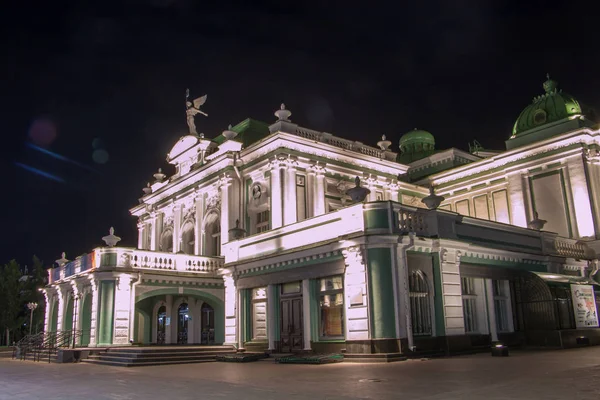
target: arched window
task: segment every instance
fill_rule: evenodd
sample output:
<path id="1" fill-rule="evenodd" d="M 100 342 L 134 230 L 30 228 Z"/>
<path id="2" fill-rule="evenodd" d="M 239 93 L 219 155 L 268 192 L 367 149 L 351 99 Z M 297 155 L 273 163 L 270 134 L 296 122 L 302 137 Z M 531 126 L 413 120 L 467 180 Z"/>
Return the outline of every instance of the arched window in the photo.
<path id="1" fill-rule="evenodd" d="M 169 228 L 163 232 L 161 236 L 160 243 L 160 250 L 164 252 L 172 252 L 173 250 L 173 232 L 171 228 Z"/>
<path id="2" fill-rule="evenodd" d="M 418 270 L 416 271 L 412 271 L 409 277 L 409 293 L 411 309 L 411 317 L 413 335 L 431 335 L 432 333 L 430 298 L 430 293 L 425 275 L 422 271 Z"/>
<path id="3" fill-rule="evenodd" d="M 194 254 L 195 235 L 194 230 L 194 224 L 190 221 L 188 221 L 183 225 L 181 237 L 182 238 L 181 243 L 181 250 L 186 254 Z"/>
<path id="4" fill-rule="evenodd" d="M 205 248 L 204 255 L 209 256 L 219 256 L 221 251 L 221 240 L 220 217 L 216 212 L 212 212 L 206 217 L 204 227 L 205 227 L 204 232 L 205 230 L 204 238 Z"/>

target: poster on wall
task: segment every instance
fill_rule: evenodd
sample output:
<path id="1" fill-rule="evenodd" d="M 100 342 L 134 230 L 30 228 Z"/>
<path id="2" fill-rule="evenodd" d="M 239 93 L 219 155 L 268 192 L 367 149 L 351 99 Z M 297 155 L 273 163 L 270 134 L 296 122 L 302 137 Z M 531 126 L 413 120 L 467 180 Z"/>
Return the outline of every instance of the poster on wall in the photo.
<path id="1" fill-rule="evenodd" d="M 596 306 L 594 290 L 592 285 L 579 285 L 571 284 L 572 301 L 576 326 L 578 328 L 595 327 L 599 326 L 598 316 Z"/>

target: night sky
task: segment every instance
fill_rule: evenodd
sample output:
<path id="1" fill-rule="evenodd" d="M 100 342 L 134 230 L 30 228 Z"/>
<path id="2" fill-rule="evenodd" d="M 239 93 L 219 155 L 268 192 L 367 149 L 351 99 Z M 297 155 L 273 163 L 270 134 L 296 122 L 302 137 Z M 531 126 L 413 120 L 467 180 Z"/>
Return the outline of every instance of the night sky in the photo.
<path id="1" fill-rule="evenodd" d="M 137 204 L 143 188 L 159 166 L 171 174 L 173 170 L 164 157 L 185 130 L 185 89 L 189 87 L 193 97 L 209 94 L 204 109 L 210 117 L 196 117 L 197 130 L 210 138 L 247 117 L 274 122 L 273 111 L 284 101 L 293 114 L 291 120 L 303 126 L 374 145 L 383 133 L 396 144 L 402 134 L 414 128 L 430 130 L 436 138 L 436 148 L 467 147 L 476 138 L 485 148 L 502 149 L 519 112 L 543 91 L 542 84 L 548 71 L 565 91 L 600 111 L 599 77 L 600 52 L 597 15 L 583 2 L 515 1 L 511 3 L 481 0 L 393 2 L 367 2 L 331 1 L 259 1 L 125 0 L 117 2 L 20 2 L 3 8 L 1 29 L 4 54 L 0 86 L 3 162 L 2 224 L 0 242 L 0 264 L 14 258 L 26 265 L 35 253 L 49 264 L 65 250 L 69 260 L 103 243 L 101 239 L 112 225 L 127 247 L 137 245 L 136 221 L 127 210 Z"/>

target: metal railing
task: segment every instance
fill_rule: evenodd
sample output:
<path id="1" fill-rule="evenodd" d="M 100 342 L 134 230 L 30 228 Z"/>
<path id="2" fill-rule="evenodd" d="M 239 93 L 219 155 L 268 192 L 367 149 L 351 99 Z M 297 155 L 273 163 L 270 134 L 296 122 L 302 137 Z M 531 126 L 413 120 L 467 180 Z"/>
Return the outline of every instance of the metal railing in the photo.
<path id="1" fill-rule="evenodd" d="M 56 356 L 59 348 L 68 348 L 77 343 L 81 343 L 82 337 L 87 334 L 89 336 L 90 331 L 78 330 L 65 330 L 67 331 L 46 332 L 42 332 L 32 335 L 28 335 L 15 344 L 13 348 L 13 359 L 18 358 L 24 361 L 30 353 L 33 357 L 33 361 L 39 361 L 44 356 L 48 355 L 48 362 L 51 362 L 52 356 Z"/>

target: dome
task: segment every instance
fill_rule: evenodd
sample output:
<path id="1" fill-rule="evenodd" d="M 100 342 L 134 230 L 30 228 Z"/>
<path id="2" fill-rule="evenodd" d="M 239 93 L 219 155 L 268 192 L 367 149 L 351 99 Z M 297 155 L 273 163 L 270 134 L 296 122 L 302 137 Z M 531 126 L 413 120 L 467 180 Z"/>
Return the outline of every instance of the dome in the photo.
<path id="1" fill-rule="evenodd" d="M 398 155 L 397 160 L 402 163 L 409 163 L 428 156 L 432 154 L 435 150 L 435 140 L 433 135 L 429 132 L 424 130 L 415 129 L 407 133 L 402 136 L 399 141 L 400 154 Z"/>
<path id="2" fill-rule="evenodd" d="M 401 149 L 404 146 L 408 146 L 415 143 L 424 143 L 428 144 L 435 145 L 435 140 L 433 135 L 429 132 L 424 130 L 420 130 L 415 128 L 414 130 L 404 134 L 399 141 L 399 145 Z"/>
<path id="3" fill-rule="evenodd" d="M 543 85 L 545 93 L 534 98 L 533 103 L 526 107 L 519 116 L 514 125 L 512 133 L 513 137 L 521 133 L 540 126 L 562 120 L 574 115 L 582 114 L 582 109 L 580 103 L 572 96 L 557 89 L 557 82 L 548 77 L 547 81 Z"/>

